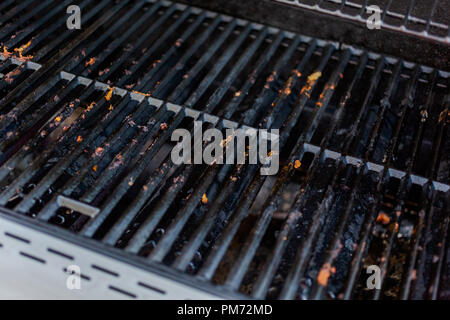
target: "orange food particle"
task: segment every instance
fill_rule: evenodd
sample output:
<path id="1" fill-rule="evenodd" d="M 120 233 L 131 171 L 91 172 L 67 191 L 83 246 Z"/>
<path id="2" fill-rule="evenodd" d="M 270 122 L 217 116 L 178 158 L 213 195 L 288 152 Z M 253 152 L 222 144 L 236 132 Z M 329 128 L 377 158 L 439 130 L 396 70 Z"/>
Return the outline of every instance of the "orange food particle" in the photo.
<path id="1" fill-rule="evenodd" d="M 60 118 L 59 116 L 55 118 L 56 123 L 57 122 L 60 122 L 61 120 L 61 116 Z"/>
<path id="2" fill-rule="evenodd" d="M 150 94 L 148 93 L 144 93 L 133 90 L 132 92 L 136 94 L 142 95 L 148 97 L 150 97 Z"/>
<path id="3" fill-rule="evenodd" d="M 377 223 L 381 223 L 386 225 L 387 224 L 390 222 L 390 218 L 389 217 L 386 213 L 382 212 L 381 211 L 378 215 L 377 219 L 376 220 Z"/>
<path id="4" fill-rule="evenodd" d="M 96 58 L 90 58 L 87 62 L 86 60 L 85 67 L 92 65 L 96 62 Z"/>
<path id="5" fill-rule="evenodd" d="M 16 79 L 13 77 L 15 77 L 20 74 L 21 71 L 18 69 L 13 71 L 12 71 L 6 74 L 4 78 L 4 79 L 7 83 L 12 84 L 12 82 Z"/>
<path id="6" fill-rule="evenodd" d="M 336 269 L 329 264 L 330 263 L 325 263 L 322 267 L 319 273 L 317 278 L 317 282 L 322 286 L 327 286 L 328 282 L 330 276 L 336 272 Z"/>
<path id="7" fill-rule="evenodd" d="M 300 168 L 302 164 L 299 160 L 295 160 L 294 164 L 294 168 L 296 169 Z"/>
<path id="8" fill-rule="evenodd" d="M 98 165 L 94 165 L 92 169 L 93 169 L 93 171 L 97 172 L 98 168 Z"/>
<path id="9" fill-rule="evenodd" d="M 31 45 L 31 41 L 29 41 L 29 42 L 25 44 L 18 48 L 16 48 L 15 47 L 14 52 L 18 52 L 19 54 L 19 58 L 30 58 L 30 59 L 33 57 L 29 56 L 27 57 L 23 57 L 22 52 L 26 49 Z"/>
<path id="10" fill-rule="evenodd" d="M 3 56 L 4 54 L 5 58 L 9 58 L 12 54 L 12 53 L 8 51 L 8 47 L 6 46 L 4 46 L 3 49 Z"/>
<path id="11" fill-rule="evenodd" d="M 108 87 L 108 91 L 105 97 L 106 100 L 109 101 L 111 100 L 113 93 L 115 89 L 114 87 Z"/>
<path id="12" fill-rule="evenodd" d="M 83 140 L 84 139 L 80 136 L 78 136 L 76 141 L 77 143 L 81 143 Z"/>
<path id="13" fill-rule="evenodd" d="M 108 109 L 110 111 L 114 110 L 114 108 L 111 104 Z"/>
<path id="14" fill-rule="evenodd" d="M 201 200 L 203 204 L 207 204 L 208 203 L 208 199 L 206 194 L 204 193 L 202 197 L 202 200 Z"/>
<path id="15" fill-rule="evenodd" d="M 104 150 L 105 149 L 101 147 L 97 147 L 99 148 L 96 148 L 95 153 L 95 155 L 99 157 L 103 154 Z"/>

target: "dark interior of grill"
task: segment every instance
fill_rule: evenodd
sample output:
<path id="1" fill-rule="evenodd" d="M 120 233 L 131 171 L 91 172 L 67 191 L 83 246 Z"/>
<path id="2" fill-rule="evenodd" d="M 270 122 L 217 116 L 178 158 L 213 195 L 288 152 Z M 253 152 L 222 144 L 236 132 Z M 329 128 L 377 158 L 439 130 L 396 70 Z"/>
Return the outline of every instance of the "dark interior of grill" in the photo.
<path id="1" fill-rule="evenodd" d="M 449 213 L 450 131 L 448 1 L 372 1 L 389 8 L 380 32 L 394 37 L 372 41 L 372 30 L 365 30 L 356 19 L 367 1 L 242 1 L 124 1 L 71 1 L 4 0 L 0 5 L 0 212 L 76 235 L 82 241 L 94 240 L 105 245 L 105 250 L 151 265 L 164 265 L 173 272 L 187 275 L 196 285 L 213 284 L 237 298 L 272 299 L 450 299 Z M 193 119 L 203 122 L 203 130 L 245 127 L 280 130 L 280 170 L 275 176 L 261 176 L 258 164 L 230 165 L 176 165 L 171 161 L 172 133 L 179 128 L 194 132 Z M 66 9 L 69 4 L 78 4 L 83 13 L 81 30 L 66 30 Z M 376 265 L 381 268 L 381 290 L 367 290 L 367 266 Z M 314 29 L 322 15 L 340 27 L 335 33 Z M 307 20 L 295 20 L 292 11 Z M 423 45 L 423 52 L 411 49 Z"/>

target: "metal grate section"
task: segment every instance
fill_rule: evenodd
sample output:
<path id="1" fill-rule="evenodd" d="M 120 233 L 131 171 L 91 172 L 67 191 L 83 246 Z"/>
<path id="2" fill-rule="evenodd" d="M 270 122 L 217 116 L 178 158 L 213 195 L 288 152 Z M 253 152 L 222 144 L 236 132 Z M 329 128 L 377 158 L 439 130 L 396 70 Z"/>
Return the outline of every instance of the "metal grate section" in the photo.
<path id="1" fill-rule="evenodd" d="M 7 48 L 0 63 L 0 205 L 27 219 L 38 221 L 83 239 L 90 238 L 105 245 L 105 250 L 145 263 L 168 266 L 175 272 L 189 275 L 196 284 L 215 284 L 228 293 L 241 293 L 254 298 L 302 299 L 307 298 L 448 299 L 449 146 L 448 131 L 449 116 L 448 73 L 393 58 L 330 43 L 171 2 L 123 1 L 117 4 L 87 0 L 79 2 L 86 12 L 83 30 L 73 32 L 63 28 L 63 5 L 40 1 L 39 10 L 14 1 L 1 5 L 3 23 L 1 40 Z M 280 172 L 274 176 L 260 176 L 259 165 L 174 165 L 169 154 L 174 145 L 170 138 L 174 130 L 181 127 L 193 133 L 193 119 L 203 121 L 203 130 L 244 127 L 280 129 Z M 382 271 L 382 290 L 366 290 L 366 266 L 377 265 Z"/>
<path id="2" fill-rule="evenodd" d="M 449 19 L 447 14 L 450 8 L 447 0 L 403 0 L 399 1 L 387 0 L 285 0 L 273 0 L 275 1 L 322 13 L 328 14 L 358 22 L 365 23 L 373 11 L 368 11 L 369 6 L 376 6 L 381 9 L 381 27 L 418 36 L 434 40 L 448 44 L 450 39 Z"/>

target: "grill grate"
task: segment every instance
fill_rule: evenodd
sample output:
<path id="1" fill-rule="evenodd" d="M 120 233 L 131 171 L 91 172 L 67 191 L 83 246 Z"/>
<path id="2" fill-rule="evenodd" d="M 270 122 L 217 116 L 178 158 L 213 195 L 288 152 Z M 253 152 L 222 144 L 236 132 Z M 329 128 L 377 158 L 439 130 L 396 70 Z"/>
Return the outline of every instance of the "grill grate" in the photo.
<path id="1" fill-rule="evenodd" d="M 149 263 L 160 263 L 192 276 L 195 281 L 215 283 L 232 292 L 242 292 L 254 298 L 302 299 L 307 298 L 448 298 L 448 195 L 449 189 L 448 74 L 398 59 L 313 39 L 183 5 L 168 2 L 124 1 L 112 6 L 109 1 L 79 1 L 84 13 L 83 30 L 67 32 L 63 18 L 65 3 L 27 0 L 6 2 L 0 6 L 2 28 L 0 40 L 6 48 L 0 62 L 0 205 L 24 216 L 28 216 L 104 243 L 120 253 L 138 256 Z M 193 118 L 203 122 L 203 130 L 213 127 L 223 129 L 247 126 L 255 128 L 280 128 L 280 172 L 275 176 L 260 176 L 258 165 L 175 165 L 170 161 L 171 133 L 179 127 L 193 131 Z M 366 290 L 366 266 L 376 264 L 382 269 L 382 290 Z M 61 205 L 61 196 L 83 206 L 86 210 L 99 209 L 92 217 Z M 308 81 L 308 76 L 322 72 L 317 81 Z M 19 56 L 12 48 L 22 48 L 31 41 Z M 201 203 L 202 194 L 208 194 L 208 204 Z M 298 169 L 292 166 L 296 159 L 303 163 Z"/>

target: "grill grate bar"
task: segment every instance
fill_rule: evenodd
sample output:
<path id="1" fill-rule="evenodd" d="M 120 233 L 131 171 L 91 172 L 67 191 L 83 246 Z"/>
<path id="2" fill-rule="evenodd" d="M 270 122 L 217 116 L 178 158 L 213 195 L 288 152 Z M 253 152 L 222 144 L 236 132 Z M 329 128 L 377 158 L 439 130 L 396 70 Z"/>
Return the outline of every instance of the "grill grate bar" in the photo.
<path id="1" fill-rule="evenodd" d="M 38 20 L 26 29 L 26 31 L 22 31 L 15 35 L 15 37 L 9 39 L 5 44 L 8 48 L 12 48 L 18 45 L 20 42 L 31 34 L 35 33 L 40 27 L 45 24 L 64 8 L 66 8 L 70 1 L 65 1 L 59 6 L 54 9 L 50 12 L 42 19 Z M 37 35 L 33 36 L 30 44 L 25 48 L 24 53 L 27 54 L 31 50 L 39 43 L 58 28 L 62 26 L 66 22 L 66 17 L 64 16 L 48 27 Z M 88 0 L 86 0 L 80 4 L 80 9 L 84 9 Z M 19 30 L 13 30 L 16 32 Z M 3 37 L 0 37 L 1 38 L 3 41 Z"/>
<path id="2" fill-rule="evenodd" d="M 86 60 L 89 59 L 92 55 L 106 39 L 108 39 L 113 33 L 118 31 L 125 23 L 127 21 L 137 12 L 143 7 L 144 3 L 140 2 L 139 4 L 135 6 L 124 15 L 111 26 L 109 27 L 107 31 L 103 32 L 101 36 L 91 43 L 85 50 Z M 69 72 L 74 72 L 74 68 L 80 65 L 80 61 L 76 59 L 66 64 L 65 69 Z M 116 8 L 117 13 L 126 3 Z"/>
<path id="3" fill-rule="evenodd" d="M 167 77 L 155 86 L 155 91 L 154 89 L 153 95 L 157 97 L 161 97 L 165 96 L 168 89 L 168 87 L 174 78 L 176 79 L 180 74 L 181 70 L 183 70 L 188 60 L 195 54 L 216 28 L 223 19 L 220 15 L 217 15 L 214 20 L 207 29 L 203 31 L 201 35 L 197 40 L 194 45 L 189 48 L 179 60 L 177 63 L 168 73 L 172 77 Z"/>
<path id="4" fill-rule="evenodd" d="M 56 38 L 43 46 L 34 56 L 34 61 L 45 64 L 53 58 L 47 56 L 53 52 L 65 43 L 66 43 L 68 39 L 71 34 L 65 32 L 56 37 Z M 83 17 L 84 21 L 89 21 L 98 14 L 110 3 L 106 0 L 99 3 L 93 8 L 88 11 Z M 30 52 L 36 46 L 44 42 L 47 37 L 47 34 L 41 34 L 42 37 L 39 37 L 34 41 L 31 44 L 24 52 L 26 53 Z M 55 29 L 63 27 L 65 20 L 61 20 L 56 23 L 47 31 L 55 31 L 51 29 Z M 87 8 L 91 2 L 86 3 L 84 2 L 80 4 L 80 9 L 84 9 L 85 5 Z M 105 17 L 106 19 L 99 21 L 98 25 L 100 25 L 104 22 L 108 20 L 109 17 Z M 66 48 L 70 49 L 77 46 L 73 45 Z"/>
<path id="5" fill-rule="evenodd" d="M 0 6 L 0 10 L 4 10 L 7 7 L 11 5 L 14 1 L 15 0 L 5 0 Z"/>
<path id="6" fill-rule="evenodd" d="M 262 43 L 268 34 L 268 28 L 265 28 L 259 35 L 255 42 L 249 47 L 239 60 L 233 67 L 232 71 L 228 75 L 223 81 L 221 86 L 211 95 L 203 110 L 208 113 L 211 113 L 214 109 L 217 106 L 238 76 L 249 62 L 251 58 L 255 53 Z M 198 96 L 194 98 L 191 94 L 191 98 L 187 101 L 185 105 L 188 106 L 194 105 L 191 100 L 197 99 L 198 101 Z M 230 56 L 233 54 L 229 51 Z"/>
<path id="7" fill-rule="evenodd" d="M 326 214 L 323 214 L 324 211 L 322 206 L 330 207 L 326 206 L 329 202 L 330 198 L 335 196 L 332 192 L 331 194 L 325 195 L 324 199 L 321 205 L 314 215 L 312 221 L 313 221 L 306 241 L 299 252 L 298 252 L 296 261 L 288 277 L 289 280 L 284 287 L 281 296 L 284 299 L 289 299 L 294 298 L 298 290 L 299 281 L 302 274 L 305 271 L 307 258 L 311 251 L 311 246 L 313 241 L 316 241 L 318 232 L 320 231 L 321 226 L 325 220 Z M 391 79 L 391 81 L 385 97 L 389 98 L 394 90 L 398 73 L 398 71 Z M 343 221 L 345 221 L 346 217 L 349 213 L 348 206 L 344 213 Z M 351 206 L 354 194 L 353 192 L 349 199 L 349 203 Z M 356 182 L 357 186 L 361 177 L 359 174 Z M 328 264 L 324 261 L 323 268 L 327 268 Z M 369 91 L 366 99 L 373 94 Z M 340 236 L 342 232 L 337 232 L 335 236 Z M 339 171 L 335 173 L 334 179 L 336 179 Z M 318 212 L 321 212 L 321 216 L 317 218 Z M 329 188 L 330 191 L 334 184 L 332 183 Z M 378 130 L 376 129 L 372 132 L 376 133 Z M 377 73 L 374 74 L 375 78 L 377 77 Z M 399 64 L 398 63 L 397 70 L 399 70 Z M 367 152 L 366 158 L 367 160 L 368 153 Z M 301 211 L 301 207 L 297 210 Z M 368 103 L 368 100 L 364 101 Z M 318 290 L 316 285 L 316 291 Z M 369 146 L 368 150 L 370 150 Z"/>
<path id="8" fill-rule="evenodd" d="M 73 152 L 71 153 L 54 167 L 50 172 L 47 179 L 43 181 L 39 186 L 32 190 L 31 194 L 27 195 L 27 199 L 25 199 L 25 203 L 20 205 L 23 208 L 30 208 L 33 203 L 35 198 L 42 194 L 58 177 L 69 164 L 77 158 L 99 133 L 100 129 L 99 127 L 96 131 L 95 129 L 90 136 L 80 144 L 79 143 Z M 44 159 L 39 158 L 27 170 L 26 169 L 14 183 L 17 189 L 25 184 L 27 180 L 31 178 L 39 169 Z M 71 127 L 70 133 L 65 136 L 65 141 L 75 140 L 78 138 L 76 128 L 80 127 L 80 122 L 76 122 L 75 127 Z M 7 192 L 2 194 L 0 198 L 0 203 L 5 204 L 15 191 L 10 189 Z M 97 104 L 92 110 L 92 115 L 104 104 Z M 86 92 L 90 94 L 95 89 L 91 86 Z M 88 96 L 86 93 L 84 97 Z"/>
<path id="9" fill-rule="evenodd" d="M 408 182 L 410 177 L 411 166 L 410 165 L 406 173 L 405 177 L 401 179 L 397 200 L 398 204 L 394 206 L 396 211 L 393 217 L 393 223 L 396 224 L 399 217 L 398 212 L 402 212 L 404 205 L 404 201 L 406 194 L 411 188 L 411 184 Z M 391 232 L 384 252 L 383 253 L 382 273 L 385 273 L 388 265 L 389 259 L 391 252 L 395 233 Z M 365 231 L 364 242 L 365 246 L 369 248 L 370 242 L 370 238 L 367 236 L 372 233 L 373 227 L 374 218 L 372 218 L 367 225 L 367 231 Z M 362 251 L 362 256 L 357 256 L 355 259 L 356 269 L 359 270 L 359 266 L 363 257 L 368 253 Z M 353 287 L 353 283 L 354 279 L 350 279 L 350 284 L 347 290 L 346 294 L 346 298 L 349 298 L 350 291 Z M 427 191 L 429 184 L 426 184 L 422 189 L 422 194 L 427 194 Z M 380 298 L 381 291 L 377 290 L 374 295 L 375 300 L 376 299 Z M 375 214 L 376 209 L 374 204 L 372 214 Z M 403 290 L 403 297 L 405 297 L 407 291 Z M 352 273 L 352 275 L 356 275 L 357 271 Z M 409 190 L 404 191 L 406 187 Z M 380 201 L 376 201 L 375 203 L 380 203 Z M 406 287 L 410 286 L 408 283 Z M 434 167 L 435 163 L 431 166 Z M 408 277 L 412 277 L 409 274 Z"/>
<path id="10" fill-rule="evenodd" d="M 94 32 L 95 30 L 116 13 L 127 3 L 125 1 L 119 5 L 108 11 L 108 13 L 103 16 L 95 22 L 88 28 L 75 40 L 66 47 L 53 56 L 50 60 L 37 71 L 35 72 L 18 86 L 16 88 L 9 92 L 7 96 L 0 100 L 2 105 L 7 105 L 11 104 L 15 97 L 20 96 L 26 91 L 33 87 L 38 81 L 40 79 L 44 76 L 48 77 L 49 74 L 57 74 L 62 71 L 63 71 L 64 67 L 58 67 L 58 63 L 66 56 L 70 53 L 73 47 L 75 47 Z"/>
<path id="11" fill-rule="evenodd" d="M 206 12 L 202 12 L 197 18 L 193 24 L 189 26 L 189 28 L 182 34 L 180 38 L 178 38 L 174 46 L 167 50 L 153 69 L 148 72 L 147 77 L 149 81 L 139 87 L 141 91 L 147 92 L 153 88 L 154 88 L 157 81 L 156 77 L 163 67 L 177 52 L 178 45 L 182 46 L 181 45 L 186 42 L 186 40 L 192 36 L 192 35 L 199 27 L 204 21 L 206 17 Z M 215 28 L 214 23 L 211 29 Z M 219 22 L 219 19 L 215 20 Z"/>
<path id="12" fill-rule="evenodd" d="M 120 129 L 117 134 L 113 135 L 103 143 L 103 146 L 112 145 L 113 147 L 106 150 L 100 147 L 101 153 L 98 158 L 93 158 L 80 170 L 79 174 L 75 176 L 68 182 L 66 187 L 63 192 L 63 195 L 70 196 L 83 180 L 94 168 L 102 172 L 102 175 L 85 194 L 81 199 L 82 201 L 91 202 L 114 176 L 119 173 L 119 168 L 114 161 L 117 159 L 117 154 L 122 155 L 122 161 L 131 161 L 131 157 L 136 155 L 137 151 L 142 149 L 144 143 L 155 130 L 153 129 L 162 121 L 163 113 L 159 108 L 155 116 L 154 109 L 144 99 L 139 105 L 133 113 L 133 116 Z M 146 118 L 151 115 L 144 125 L 147 129 L 138 133 L 134 138 L 135 143 L 124 146 L 120 141 L 123 137 L 126 142 L 126 137 L 130 135 L 131 123 L 140 122 L 139 118 Z M 54 198 L 43 211 L 48 212 L 42 219 L 48 219 L 56 212 L 56 198 Z M 131 105 L 129 98 L 123 100 L 122 104 L 127 105 Z M 106 162 L 105 168 L 101 168 L 101 162 Z"/>
<path id="13" fill-rule="evenodd" d="M 82 198 L 85 201 L 90 202 L 94 200 L 100 192 L 102 190 L 105 188 L 107 182 L 114 176 L 114 172 L 103 175 L 93 187 L 93 188 L 86 193 Z M 156 121 L 155 125 L 151 128 L 150 133 L 147 140 L 152 140 L 156 138 L 156 135 L 160 129 L 160 125 L 166 121 L 170 121 L 170 115 L 161 115 L 158 113 L 157 117 L 152 121 L 154 122 Z M 128 157 L 123 157 L 124 161 L 128 160 L 131 161 L 132 153 L 128 153 L 123 152 L 124 155 L 128 155 Z M 143 144 L 147 141 L 143 139 L 142 144 Z M 149 150 L 145 151 L 149 153 Z M 117 137 L 120 138 L 120 136 Z M 139 150 L 139 145 L 138 148 Z"/>
<path id="14" fill-rule="evenodd" d="M 304 103 L 300 102 L 296 110 L 294 110 L 286 123 L 291 125 L 296 122 L 296 117 L 298 117 L 300 113 L 297 109 L 304 109 Z M 307 53 L 306 53 L 297 70 L 303 70 L 303 66 L 306 64 L 313 51 L 315 47 L 315 43 L 312 43 L 309 48 Z M 280 146 L 283 146 L 285 140 L 288 135 L 289 137 L 289 132 L 293 127 L 288 125 L 285 130 L 287 131 L 282 131 L 282 135 L 280 137 Z M 331 53 L 331 49 L 329 47 L 328 52 L 329 54 L 325 55 L 322 61 L 326 60 L 330 57 Z M 233 228 L 230 230 L 232 233 L 237 231 L 237 228 Z M 240 213 L 235 214 L 239 217 L 244 211 L 243 209 Z M 256 246 L 251 247 L 249 246 L 248 250 L 253 250 Z M 222 253 L 222 254 L 226 251 L 223 249 L 218 251 Z M 254 235 L 259 235 L 257 228 Z M 229 246 L 226 240 L 225 241 L 225 246 Z M 243 265 L 238 263 L 237 262 L 236 266 Z M 212 271 L 205 271 L 209 273 L 212 274 Z M 234 271 L 229 274 L 236 274 Z M 231 286 L 231 281 L 227 284 Z M 312 91 L 311 87 L 308 91 Z M 245 257 L 245 253 L 241 257 Z M 256 238 L 255 243 L 258 242 Z M 319 65 L 319 70 L 321 68 Z M 264 228 L 264 223 L 262 225 Z M 251 258 L 251 255 L 248 256 Z M 208 269 L 211 270 L 213 269 Z"/>
<path id="15" fill-rule="evenodd" d="M 413 249 L 408 262 L 408 268 L 406 273 L 406 277 L 400 289 L 401 295 L 401 299 L 405 300 L 409 298 L 411 287 L 411 283 L 415 280 L 414 274 L 415 267 L 419 250 L 420 240 L 423 236 L 423 231 L 425 224 L 425 215 L 431 216 L 434 209 L 434 205 L 436 201 L 437 196 L 437 192 L 433 192 L 431 199 L 431 201 L 426 197 L 424 197 L 424 203 L 423 208 L 419 213 L 419 219 L 415 241 Z M 424 194 L 421 195 L 424 196 Z"/>
<path id="16" fill-rule="evenodd" d="M 431 299 L 435 300 L 439 298 L 438 296 L 440 288 L 440 283 L 443 271 L 445 267 L 444 268 L 445 255 L 446 255 L 448 251 L 447 238 L 449 225 L 448 210 L 447 213 L 447 217 L 445 220 L 445 225 L 443 229 L 443 234 L 441 242 L 441 247 L 439 253 L 439 263 L 437 267 L 436 266 L 436 270 L 432 284 L 430 288 L 433 288 L 433 291 L 431 295 Z M 445 285 L 445 282 L 442 283 Z M 448 204 L 447 207 L 448 209 Z"/>
<path id="17" fill-rule="evenodd" d="M 65 1 L 45 15 L 44 17 L 30 26 L 26 31 L 16 36 L 17 39 L 13 39 L 17 42 L 16 43 L 20 41 L 31 33 L 35 29 L 41 25 L 45 23 L 53 16 L 65 6 L 66 6 L 69 1 Z M 21 17 L 20 21 L 15 21 L 15 24 L 8 28 L 6 28 L 0 31 L 0 39 L 4 39 L 7 35 L 11 35 L 14 31 L 17 24 L 21 24 L 29 19 L 38 12 L 40 12 L 48 6 L 52 2 L 49 0 L 42 2 L 39 6 L 35 8 L 35 11 L 31 11 L 27 14 Z M 8 43 L 8 47 L 10 47 L 12 43 Z"/>
<path id="18" fill-rule="evenodd" d="M 274 72 L 271 74 L 278 75 L 280 71 L 281 67 L 286 63 L 288 59 L 293 53 L 293 49 L 297 46 L 297 41 L 298 43 L 299 39 L 297 39 L 290 48 L 285 54 L 282 59 L 278 62 Z M 308 53 L 306 54 L 299 67 L 300 71 L 301 70 L 308 60 L 315 48 L 315 42 L 310 45 Z M 265 87 L 262 92 L 261 96 L 265 94 L 270 87 L 269 88 Z M 283 143 L 283 138 L 281 138 L 280 141 L 280 145 L 284 144 Z M 225 192 L 225 193 L 230 192 L 229 191 L 226 187 Z M 258 106 L 255 106 L 255 109 L 258 110 Z M 234 232 L 237 231 L 235 228 L 234 230 L 230 232 Z M 256 170 L 253 170 L 252 173 L 254 174 Z M 273 80 L 268 83 L 272 84 Z M 251 178 L 246 180 L 251 180 Z M 247 123 L 249 122 L 248 120 Z"/>

